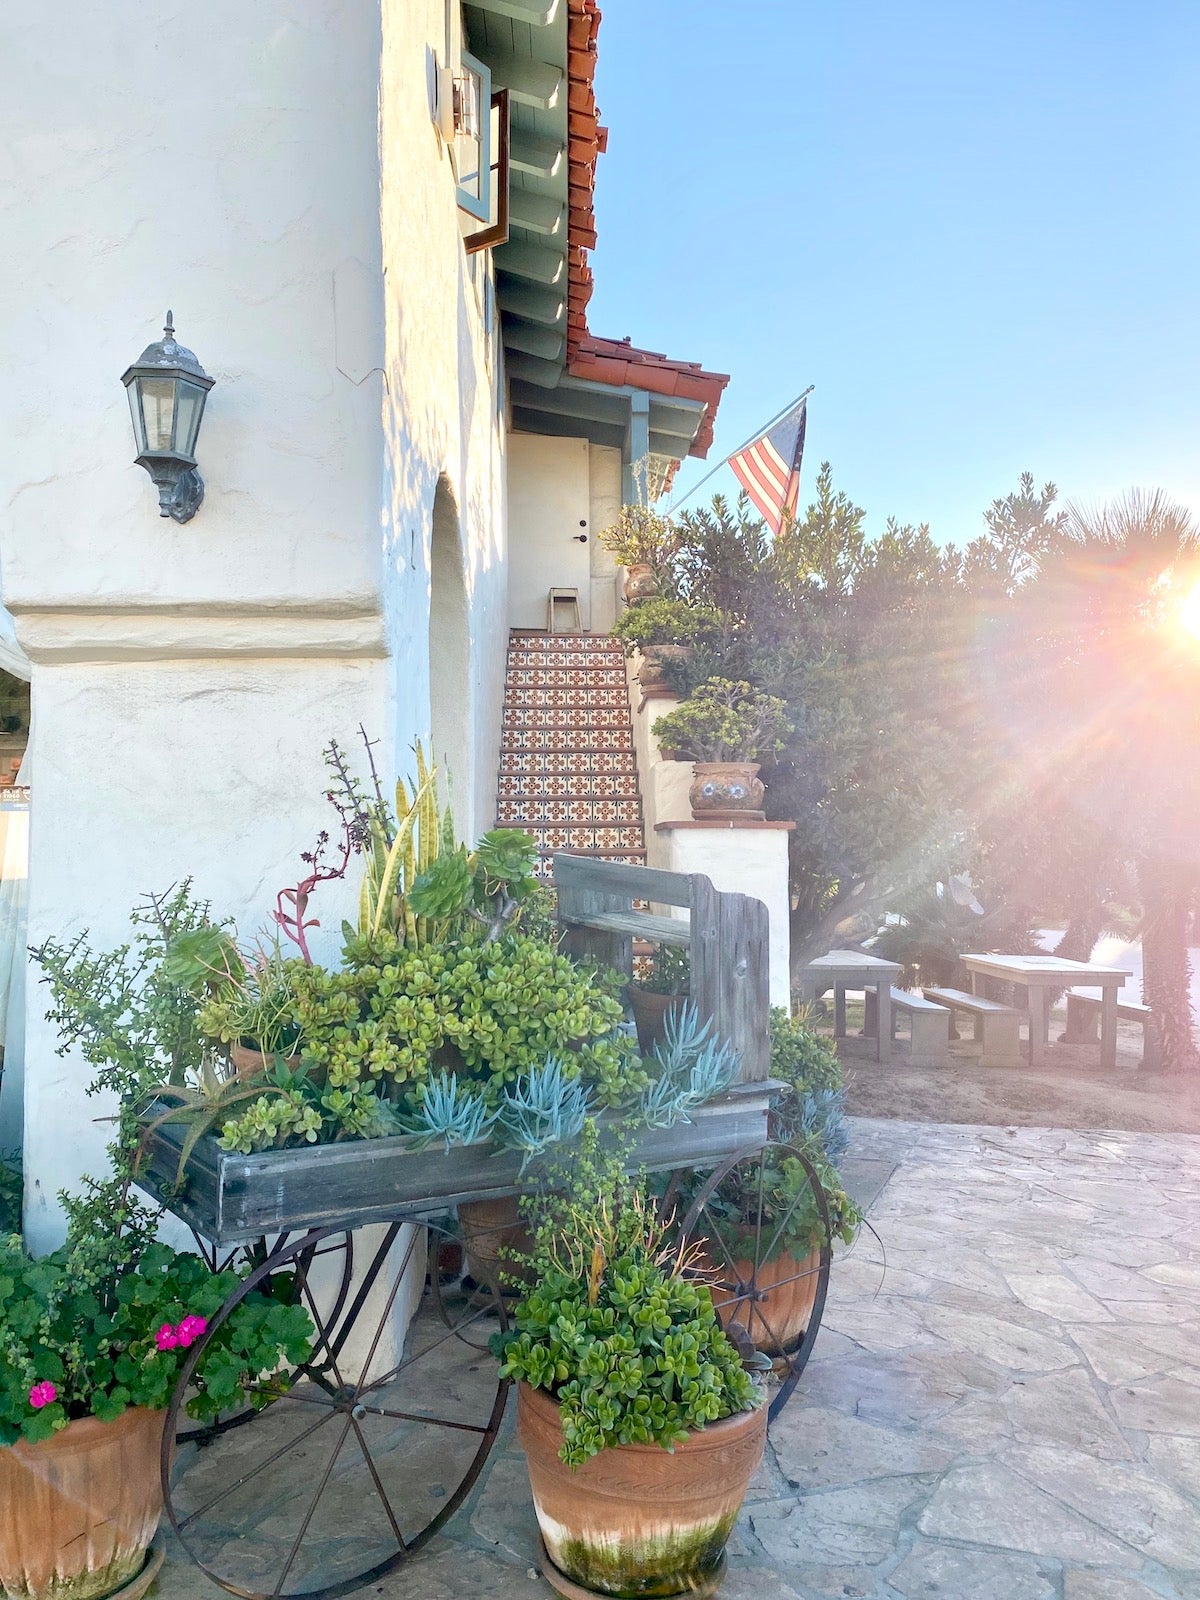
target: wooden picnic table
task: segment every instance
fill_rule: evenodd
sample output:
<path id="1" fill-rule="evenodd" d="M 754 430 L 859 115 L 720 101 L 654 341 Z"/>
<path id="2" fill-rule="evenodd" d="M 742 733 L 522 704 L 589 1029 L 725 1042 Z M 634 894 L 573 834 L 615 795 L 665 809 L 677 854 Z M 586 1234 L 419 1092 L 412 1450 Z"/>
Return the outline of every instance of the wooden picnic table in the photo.
<path id="1" fill-rule="evenodd" d="M 874 1039 L 876 1061 L 890 1061 L 892 1040 L 891 989 L 903 970 L 900 964 L 852 950 L 833 950 L 806 965 L 800 974 L 799 993 L 802 1001 L 815 1000 L 832 988 L 835 998 L 835 1039 L 846 1039 L 846 1015 L 845 996 L 847 990 L 874 991 L 876 998 L 873 1034 L 864 1024 L 864 1036 Z"/>
<path id="2" fill-rule="evenodd" d="M 1030 1056 L 1031 1067 L 1045 1065 L 1049 1034 L 1049 997 L 1052 992 L 1066 988 L 1100 988 L 1102 992 L 1100 1058 L 1101 1070 L 1115 1070 L 1116 1060 L 1118 991 L 1131 974 L 1128 970 L 1097 966 L 1051 955 L 964 954 L 961 959 L 971 976 L 973 994 L 984 994 L 988 979 L 997 979 L 1024 987 L 1028 995 Z"/>

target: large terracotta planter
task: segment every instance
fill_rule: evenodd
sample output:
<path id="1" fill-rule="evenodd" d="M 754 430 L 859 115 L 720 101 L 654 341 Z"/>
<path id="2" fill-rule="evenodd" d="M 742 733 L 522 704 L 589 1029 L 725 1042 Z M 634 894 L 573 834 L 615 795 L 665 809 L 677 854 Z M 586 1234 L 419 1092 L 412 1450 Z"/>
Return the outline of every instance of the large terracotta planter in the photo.
<path id="1" fill-rule="evenodd" d="M 514 1281 L 528 1281 L 529 1271 L 516 1257 L 533 1253 L 534 1242 L 520 1213 L 517 1195 L 506 1195 L 492 1199 L 484 1199 L 459 1203 L 458 1213 L 468 1271 L 478 1282 L 485 1283 L 496 1292 L 511 1291 L 517 1286 Z"/>
<path id="2" fill-rule="evenodd" d="M 688 996 L 655 993 L 637 984 L 631 984 L 629 990 L 630 1005 L 636 1027 L 639 1047 L 643 1055 L 650 1055 L 657 1044 L 663 1040 L 666 1018 L 672 1008 L 684 1006 Z"/>
<path id="3" fill-rule="evenodd" d="M 720 1279 L 709 1287 L 719 1320 L 726 1329 L 735 1322 L 745 1329 L 756 1349 L 775 1359 L 793 1353 L 800 1343 L 813 1312 L 819 1283 L 820 1251 L 814 1248 L 802 1261 L 785 1252 L 774 1259 L 760 1264 L 756 1271 L 751 1259 L 737 1259 L 730 1268 L 722 1251 L 707 1246 L 705 1253 Z M 733 1280 L 745 1286 L 753 1284 L 753 1299 L 749 1293 L 739 1295 Z"/>
<path id="4" fill-rule="evenodd" d="M 115 1593 L 138 1577 L 157 1528 L 162 1506 L 159 1461 L 165 1412 L 131 1407 L 113 1422 L 78 1419 L 47 1440 L 34 1444 L 23 1442 L 0 1449 L 0 1587 L 6 1596 L 28 1600 L 96 1600 Z"/>
<path id="5" fill-rule="evenodd" d="M 547 1554 L 561 1575 L 596 1594 L 620 1597 L 660 1597 L 711 1592 L 727 1542 L 764 1449 L 768 1419 L 765 1405 L 696 1430 L 670 1452 L 657 1445 L 627 1445 L 603 1450 L 576 1469 L 568 1467 L 557 1456 L 563 1442 L 558 1405 L 549 1395 L 522 1384 L 519 1389 L 517 1430 L 527 1458 L 535 1509 Z"/>
<path id="6" fill-rule="evenodd" d="M 647 563 L 636 563 L 626 569 L 624 584 L 624 597 L 628 603 L 635 603 L 639 600 L 653 597 L 659 593 L 659 584 L 651 565 Z"/>
<path id="7" fill-rule="evenodd" d="M 720 820 L 747 816 L 761 819 L 764 786 L 758 776 L 759 764 L 751 762 L 696 762 L 689 794 L 693 815 L 698 820 Z"/>
<path id="8" fill-rule="evenodd" d="M 692 646 L 675 644 L 647 645 L 641 647 L 641 660 L 638 670 L 638 682 L 643 692 L 656 692 L 673 689 L 670 665 L 689 661 L 695 654 Z"/>

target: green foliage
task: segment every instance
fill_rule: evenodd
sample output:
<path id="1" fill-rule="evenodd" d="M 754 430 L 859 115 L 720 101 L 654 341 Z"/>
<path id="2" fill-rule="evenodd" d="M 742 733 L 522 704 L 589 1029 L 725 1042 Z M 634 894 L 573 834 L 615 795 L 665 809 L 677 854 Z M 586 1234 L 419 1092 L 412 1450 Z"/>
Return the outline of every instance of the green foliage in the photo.
<path id="1" fill-rule="evenodd" d="M 821 1090 L 840 1090 L 843 1086 L 843 1072 L 832 1041 L 818 1034 L 809 1026 L 806 1014 L 791 1016 L 781 1007 L 772 1007 L 770 1014 L 770 1077 L 788 1085 L 793 1094 L 800 1095 Z"/>
<path id="2" fill-rule="evenodd" d="M 22 1172 L 19 1156 L 0 1157 L 0 1237 L 21 1231 L 23 1188 Z"/>
<path id="3" fill-rule="evenodd" d="M 663 943 L 656 947 L 649 972 L 639 980 L 641 988 L 649 993 L 677 996 L 688 993 L 691 975 L 689 954 L 685 947 Z"/>
<path id="4" fill-rule="evenodd" d="M 301 958 L 285 958 L 277 944 L 272 949 L 256 951 L 252 957 L 241 957 L 240 969 L 226 982 L 213 986 L 200 1008 L 197 1023 L 204 1037 L 227 1046 L 240 1044 L 269 1057 L 293 1054 L 299 1037 L 295 1016 L 296 985 L 303 982 L 308 966 Z"/>
<path id="5" fill-rule="evenodd" d="M 533 1158 L 542 1154 L 551 1146 L 568 1142 L 578 1137 L 592 1108 L 590 1089 L 556 1057 L 552 1057 L 520 1076 L 515 1084 L 502 1090 L 497 1112 L 496 1130 L 501 1142 L 522 1152 L 522 1169 Z"/>
<path id="6" fill-rule="evenodd" d="M 477 1085 L 459 1084 L 456 1075 L 440 1073 L 421 1086 L 416 1109 L 403 1123 L 403 1131 L 416 1137 L 418 1149 L 441 1141 L 447 1151 L 457 1145 L 470 1145 L 486 1140 L 495 1122 L 495 1113 L 489 1114 L 485 1100 Z"/>
<path id="7" fill-rule="evenodd" d="M 201 1330 L 193 1323 L 190 1338 L 162 1349 L 161 1329 L 175 1329 L 188 1318 L 210 1322 L 240 1281 L 237 1271 L 214 1272 L 194 1253 L 179 1253 L 153 1239 L 155 1217 L 131 1201 L 122 1182 L 99 1184 L 88 1181 L 83 1197 L 65 1198 L 70 1229 L 64 1246 L 39 1261 L 26 1255 L 17 1236 L 0 1240 L 0 1444 L 42 1440 L 80 1416 L 113 1420 L 129 1405 L 161 1408 L 167 1404 L 189 1345 Z M 198 1365 L 188 1411 L 196 1419 L 210 1418 L 239 1398 L 244 1384 L 307 1359 L 314 1330 L 289 1274 L 274 1275 L 261 1294 L 249 1296 L 212 1336 Z M 31 1391 L 52 1384 L 54 1399 L 38 1408 L 31 1404 Z"/>
<path id="8" fill-rule="evenodd" d="M 534 1285 L 516 1307 L 513 1330 L 492 1340 L 504 1375 L 547 1391 L 558 1402 L 564 1437 L 561 1459 L 575 1467 L 611 1445 L 656 1442 L 669 1450 L 698 1427 L 761 1404 L 761 1397 L 717 1319 L 707 1286 L 685 1276 L 685 1263 L 668 1245 L 643 1187 L 621 1176 L 619 1159 L 597 1161 L 594 1131 L 574 1165 L 571 1189 L 545 1200 L 532 1264 Z"/>
<path id="9" fill-rule="evenodd" d="M 661 743 L 678 752 L 683 758 L 695 761 L 751 761 L 778 753 L 791 729 L 782 700 L 755 690 L 749 682 L 714 678 L 696 687 L 690 699 L 656 721 L 652 730 Z"/>
<path id="10" fill-rule="evenodd" d="M 638 1105 L 637 1121 L 647 1127 L 670 1128 L 680 1121 L 688 1121 L 690 1112 L 730 1087 L 738 1075 L 740 1060 L 728 1043 L 715 1037 L 711 1022 L 701 1020 L 693 1003 L 689 1001 L 665 1017 L 662 1040 L 655 1048 L 654 1063 L 658 1073 L 644 1091 Z"/>
<path id="11" fill-rule="evenodd" d="M 76 1047 L 98 1074 L 90 1093 L 104 1089 L 116 1093 L 126 1105 L 134 1105 L 159 1083 L 182 1084 L 198 1067 L 206 1051 L 198 1020 L 199 1000 L 177 981 L 168 953 L 183 934 L 211 929 L 208 904 L 193 897 L 189 880 L 160 898 L 150 897 L 130 914 L 135 933 L 129 942 L 107 952 L 94 952 L 84 931 L 68 943 L 50 938 L 32 952 L 52 995 L 46 1017 L 58 1027 L 60 1056 Z"/>
<path id="12" fill-rule="evenodd" d="M 625 610 L 613 629 L 613 635 L 623 642 L 627 655 L 632 655 L 635 648 L 659 645 L 690 645 L 721 632 L 725 619 L 712 608 L 695 606 L 685 601 L 657 597 L 643 600 Z"/>
<path id="13" fill-rule="evenodd" d="M 678 541 L 676 530 L 671 521 L 646 506 L 631 504 L 622 506 L 617 522 L 600 533 L 600 541 L 622 567 L 628 568 L 641 564 L 649 565 L 654 571 L 665 593 L 670 585 L 674 556 Z"/>

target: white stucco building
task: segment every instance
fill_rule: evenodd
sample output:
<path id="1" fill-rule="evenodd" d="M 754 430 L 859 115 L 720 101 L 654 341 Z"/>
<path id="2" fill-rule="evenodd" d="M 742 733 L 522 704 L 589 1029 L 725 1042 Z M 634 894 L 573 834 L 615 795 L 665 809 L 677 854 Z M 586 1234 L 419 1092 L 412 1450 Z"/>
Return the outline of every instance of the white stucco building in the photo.
<path id="1" fill-rule="evenodd" d="M 595 537 L 631 493 L 631 464 L 649 458 L 653 473 L 707 447 L 724 378 L 588 333 L 594 163 L 605 142 L 591 91 L 599 13 L 590 0 L 336 0 L 157 8 L 66 0 L 53 17 L 11 7 L 0 21 L 0 320 L 0 578 L 19 646 L 8 663 L 32 678 L 29 941 L 86 926 L 99 944 L 122 940 L 134 900 L 186 877 L 247 929 L 260 925 L 326 817 L 321 750 L 331 735 L 350 742 L 360 724 L 377 736 L 384 769 L 404 769 L 412 740 L 428 735 L 449 769 L 463 834 L 494 819 L 503 665 L 509 627 L 544 627 L 549 586 L 577 589 L 584 628 L 607 630 L 616 607 L 612 575 Z M 39 1247 L 58 1236 L 57 1190 L 97 1163 L 107 1133 L 83 1093 L 87 1067 L 60 1057 L 31 979 L 24 1056 L 12 1034 L 0 1107 L 0 1148 L 24 1138 L 28 1236 Z M 196 451 L 207 497 L 188 523 L 161 518 L 153 485 L 137 465 L 121 373 L 157 333 L 169 305 L 180 337 L 214 379 Z M 331 891 L 318 913 L 332 931 L 345 908 Z"/>

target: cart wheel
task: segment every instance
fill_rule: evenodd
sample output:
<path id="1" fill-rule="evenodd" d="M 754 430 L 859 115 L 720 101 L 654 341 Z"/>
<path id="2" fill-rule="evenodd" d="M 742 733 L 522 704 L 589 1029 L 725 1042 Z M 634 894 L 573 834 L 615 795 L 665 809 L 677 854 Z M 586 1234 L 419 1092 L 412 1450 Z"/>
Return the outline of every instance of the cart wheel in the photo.
<path id="1" fill-rule="evenodd" d="M 248 1600 L 282 1596 L 329 1597 L 347 1594 L 393 1569 L 427 1541 L 459 1507 L 478 1476 L 500 1428 L 508 1387 L 493 1359 L 462 1341 L 471 1324 L 486 1321 L 492 1331 L 507 1327 L 503 1304 L 449 1309 L 444 1321 L 425 1282 L 426 1227 L 398 1222 L 370 1230 L 370 1250 L 360 1249 L 348 1304 L 335 1323 L 327 1319 L 307 1284 L 308 1262 L 343 1230 L 313 1231 L 276 1251 L 241 1283 L 188 1354 L 168 1412 L 162 1456 L 164 1503 L 172 1526 L 191 1559 L 219 1586 Z M 217 1436 L 202 1450 L 173 1444 L 194 1369 L 230 1314 L 277 1272 L 291 1272 L 316 1328 L 311 1358 L 294 1373 L 290 1392 L 277 1397 L 270 1381 L 246 1384 L 246 1392 L 267 1402 L 240 1427 Z"/>
<path id="2" fill-rule="evenodd" d="M 311 1286 L 307 1292 L 317 1299 L 325 1325 L 332 1330 L 337 1327 L 348 1297 L 353 1274 L 353 1234 L 347 1231 L 319 1240 L 305 1256 L 303 1281 Z M 212 1271 L 219 1272 L 235 1267 L 252 1270 L 277 1258 L 286 1248 L 291 1235 L 283 1233 L 270 1244 L 265 1238 L 221 1252 L 207 1245 L 202 1252 Z M 185 1412 L 181 1413 L 181 1427 L 175 1438 L 178 1444 L 193 1443 L 204 1446 L 217 1436 L 249 1421 L 257 1414 L 255 1408 L 243 1401 L 213 1420 L 200 1424 L 188 1424 Z M 292 1372 L 288 1381 L 293 1383 L 299 1374 Z"/>
<path id="3" fill-rule="evenodd" d="M 829 1212 L 823 1190 L 810 1160 L 795 1146 L 772 1142 L 759 1149 L 734 1155 L 705 1177 L 686 1170 L 671 1175 L 663 1205 L 663 1216 L 683 1214 L 678 1226 L 681 1238 L 697 1248 L 691 1270 L 708 1283 L 722 1324 L 744 1355 L 755 1353 L 769 1360 L 778 1386 L 769 1404 L 769 1418 L 774 1421 L 787 1403 L 811 1354 L 823 1314 L 831 1259 Z M 807 1216 L 818 1238 L 825 1240 L 797 1259 L 784 1244 L 791 1229 L 802 1225 Z M 755 1219 L 740 1225 L 730 1220 L 736 1216 Z"/>

